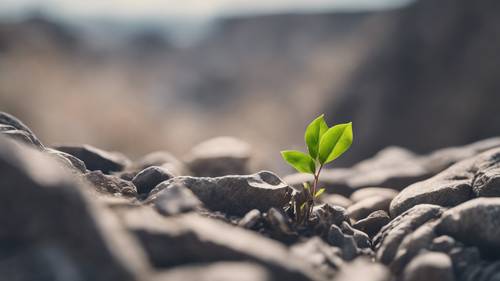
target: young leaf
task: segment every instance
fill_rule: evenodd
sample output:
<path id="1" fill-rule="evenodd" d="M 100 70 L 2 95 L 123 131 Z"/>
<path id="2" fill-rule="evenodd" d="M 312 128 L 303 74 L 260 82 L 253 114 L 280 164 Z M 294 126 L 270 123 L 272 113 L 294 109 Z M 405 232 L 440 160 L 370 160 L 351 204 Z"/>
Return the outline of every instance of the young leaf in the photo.
<path id="1" fill-rule="evenodd" d="M 310 184 L 308 182 L 304 182 L 303 184 L 304 190 L 306 190 L 310 189 Z"/>
<path id="2" fill-rule="evenodd" d="M 323 135 L 328 129 L 328 127 L 324 119 L 324 115 L 322 114 L 310 123 L 306 129 L 304 137 L 310 155 L 313 159 L 317 159 L 319 147 L 320 140 Z"/>
<path id="3" fill-rule="evenodd" d="M 315 197 L 317 198 L 318 197 L 323 193 L 325 192 L 325 188 L 322 188 L 318 190 L 314 196 Z"/>
<path id="4" fill-rule="evenodd" d="M 319 147 L 319 160 L 321 164 L 325 164 L 330 162 L 334 160 L 344 153 L 351 145 L 353 140 L 352 125 L 352 121 L 351 123 L 341 124 L 335 126 L 327 130 L 321 139 Z"/>
<path id="5" fill-rule="evenodd" d="M 287 162 L 294 168 L 298 171 L 304 173 L 309 173 L 314 174 L 316 168 L 315 165 L 315 161 L 307 154 L 303 153 L 299 151 L 293 151 L 287 150 L 289 151 L 283 151 L 281 152 L 283 159 Z"/>

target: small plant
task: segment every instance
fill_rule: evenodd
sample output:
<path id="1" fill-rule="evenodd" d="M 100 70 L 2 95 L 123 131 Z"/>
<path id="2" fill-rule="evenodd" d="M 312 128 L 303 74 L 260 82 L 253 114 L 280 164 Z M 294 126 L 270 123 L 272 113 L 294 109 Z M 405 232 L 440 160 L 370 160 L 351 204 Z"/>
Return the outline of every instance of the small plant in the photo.
<path id="1" fill-rule="evenodd" d="M 325 190 L 324 188 L 318 188 L 319 179 L 322 168 L 327 164 L 336 159 L 349 149 L 353 141 L 352 122 L 343 124 L 339 124 L 329 128 L 324 119 L 323 114 L 311 122 L 307 127 L 305 133 L 305 141 L 308 150 L 308 154 L 299 151 L 287 150 L 280 152 L 285 161 L 299 172 L 313 175 L 312 187 L 309 182 L 303 183 L 304 189 L 300 194 L 296 194 L 291 202 L 291 206 L 292 210 L 295 215 L 296 222 L 300 225 L 307 221 L 311 214 L 316 200 Z"/>

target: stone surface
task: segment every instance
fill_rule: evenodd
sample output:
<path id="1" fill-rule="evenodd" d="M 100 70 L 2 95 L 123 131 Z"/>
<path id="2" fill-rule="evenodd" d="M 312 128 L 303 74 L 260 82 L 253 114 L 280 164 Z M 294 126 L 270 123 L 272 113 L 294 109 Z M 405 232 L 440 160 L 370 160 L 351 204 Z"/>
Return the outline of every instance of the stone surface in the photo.
<path id="1" fill-rule="evenodd" d="M 392 198 L 388 197 L 380 196 L 373 196 L 364 199 L 355 203 L 348 208 L 347 212 L 351 219 L 355 220 L 359 220 L 367 217 L 372 212 L 381 210 L 384 211 L 389 211 L 389 205 L 391 204 Z"/>
<path id="2" fill-rule="evenodd" d="M 455 279 L 453 271 L 452 262 L 449 256 L 446 255 L 446 254 L 434 252 L 428 252 L 419 255 L 409 263 L 403 274 L 403 281 L 418 281 L 422 280 L 431 281 L 454 281 Z"/>
<path id="3" fill-rule="evenodd" d="M 257 209 L 264 213 L 272 207 L 283 207 L 289 202 L 293 189 L 287 185 L 277 176 L 273 172 L 263 171 L 252 175 L 236 176 L 227 176 L 214 178 L 202 177 L 177 177 L 162 183 L 152 190 L 150 194 L 151 198 L 155 197 L 157 192 L 170 186 L 175 185 L 182 185 L 190 189 L 203 203 L 208 208 L 215 211 L 223 211 L 228 213 L 242 216 L 252 209 Z"/>
<path id="4" fill-rule="evenodd" d="M 153 265 L 158 268 L 165 268 L 188 263 L 198 263 L 224 261 L 247 261 L 256 263 L 268 269 L 274 280 L 322 280 L 321 276 L 316 273 L 302 263 L 285 247 L 279 243 L 263 237 L 256 233 L 218 221 L 205 218 L 195 214 L 187 214 L 176 217 L 165 218 L 148 208 L 140 208 L 138 209 L 124 210 L 119 214 L 127 227 L 134 232 L 145 248 Z"/>
<path id="5" fill-rule="evenodd" d="M 65 166 L 76 172 L 80 173 L 84 173 L 88 171 L 87 170 L 84 162 L 81 160 L 71 155 L 54 149 L 46 148 L 44 151 L 50 155 Z"/>
<path id="6" fill-rule="evenodd" d="M 353 224 L 353 227 L 364 232 L 371 237 L 375 236 L 381 228 L 390 222 L 391 220 L 389 216 L 386 211 L 380 210 L 372 213 L 365 218 L 360 220 Z"/>
<path id="7" fill-rule="evenodd" d="M 153 277 L 152 281 L 234 281 L 236 277 L 240 281 L 270 281 L 274 280 L 271 273 L 263 267 L 257 264 L 248 262 L 214 262 L 214 263 L 180 266 L 173 269 L 163 271 Z"/>
<path id="8" fill-rule="evenodd" d="M 84 177 L 90 184 L 90 185 L 94 187 L 96 191 L 106 194 L 110 194 L 118 196 L 137 196 L 137 191 L 134 185 L 128 181 L 119 178 L 115 176 L 103 174 L 100 170 L 96 171 L 92 171 L 85 174 Z"/>
<path id="9" fill-rule="evenodd" d="M 438 233 L 449 235 L 462 242 L 480 247 L 485 254 L 489 255 L 498 256 L 500 249 L 500 198 L 477 198 L 464 203 L 448 210 L 444 213 L 440 222 L 437 228 Z"/>
<path id="10" fill-rule="evenodd" d="M 157 166 L 162 167 L 166 169 L 176 176 L 186 175 L 186 169 L 183 163 L 171 154 L 165 151 L 157 151 L 148 154 L 135 161 L 131 164 L 129 168 L 130 170 L 139 172 L 149 167 L 153 166 Z"/>
<path id="11" fill-rule="evenodd" d="M 229 175 L 237 175 L 250 173 L 249 164 L 251 153 L 250 145 L 243 141 L 230 137 L 218 137 L 206 141 L 199 144 L 194 147 L 186 158 L 187 165 L 190 170 L 195 176 L 208 177 L 215 177 Z"/>
<path id="12" fill-rule="evenodd" d="M 148 276 L 149 269 L 146 263 L 144 254 L 133 239 L 119 223 L 115 216 L 107 209 L 96 202 L 85 192 L 88 188 L 72 178 L 59 164 L 48 156 L 0 137 L 0 226 L 0 240 L 2 244 L 0 248 L 0 276 L 5 280 L 48 280 L 66 280 L 70 281 L 91 280 L 142 280 Z"/>
<path id="13" fill-rule="evenodd" d="M 175 215 L 188 212 L 196 210 L 203 205 L 196 196 L 189 189 L 184 186 L 178 185 L 173 185 L 159 192 L 153 201 L 155 209 L 161 214 L 167 216 Z"/>
<path id="14" fill-rule="evenodd" d="M 366 187 L 355 191 L 350 197 L 349 199 L 353 201 L 353 202 L 357 202 L 370 197 L 376 196 L 380 196 L 392 199 L 396 196 L 399 192 L 393 189 L 388 188 L 376 187 Z"/>
<path id="15" fill-rule="evenodd" d="M 15 117 L 7 113 L 0 111 L 0 124 L 4 127 L 0 130 L 1 134 L 23 142 L 38 149 L 44 149 L 44 146 L 31 130 L 21 121 Z"/>
<path id="16" fill-rule="evenodd" d="M 340 272 L 336 276 L 334 280 L 339 281 L 352 281 L 356 280 L 371 281 L 388 281 L 392 280 L 392 275 L 387 269 L 387 268 L 380 264 L 372 263 L 369 259 L 360 257 L 352 262 L 347 264 L 341 268 Z"/>
<path id="17" fill-rule="evenodd" d="M 132 178 L 132 182 L 136 187 L 139 195 L 145 194 L 146 195 L 161 182 L 168 180 L 175 176 L 165 168 L 157 166 L 151 166 L 146 168 L 135 175 L 133 179 Z"/>
<path id="18" fill-rule="evenodd" d="M 294 244 L 290 249 L 293 254 L 294 254 L 302 260 L 308 263 L 316 270 L 320 271 L 329 278 L 333 276 L 336 270 L 338 270 L 344 263 L 341 257 L 341 251 L 338 247 L 333 247 L 324 242 L 320 237 L 314 237 L 309 239 L 304 242 Z"/>
<path id="19" fill-rule="evenodd" d="M 53 147 L 58 150 L 72 155 L 83 161 L 88 169 L 92 171 L 96 171 L 99 170 L 108 175 L 111 172 L 122 171 L 131 162 L 125 156 L 119 153 L 115 152 L 110 152 L 99 149 L 90 145 L 82 145 L 78 146 L 59 146 Z"/>
<path id="20" fill-rule="evenodd" d="M 254 209 L 246 213 L 245 215 L 238 223 L 239 226 L 249 229 L 252 229 L 256 227 L 261 223 L 262 219 L 262 214 L 259 210 L 255 209 Z"/>
<path id="21" fill-rule="evenodd" d="M 321 202 L 326 203 L 330 205 L 334 205 L 346 208 L 353 204 L 353 202 L 348 198 L 338 194 L 323 194 L 320 198 Z"/>
<path id="22" fill-rule="evenodd" d="M 412 185 L 404 189 L 391 203 L 391 216 L 396 216 L 405 210 L 417 204 L 427 203 L 450 207 L 455 206 L 476 196 L 500 196 L 499 189 L 497 185 L 500 169 L 500 148 L 495 148 L 482 153 L 474 157 L 462 161 L 429 179 Z"/>
<path id="23" fill-rule="evenodd" d="M 444 210 L 439 206 L 426 204 L 422 204 L 413 207 L 394 219 L 388 224 L 382 228 L 378 234 L 374 238 L 372 242 L 376 251 L 376 257 L 379 262 L 386 264 L 390 264 L 394 259 L 401 244 L 407 235 L 411 233 L 426 222 L 439 218 Z"/>

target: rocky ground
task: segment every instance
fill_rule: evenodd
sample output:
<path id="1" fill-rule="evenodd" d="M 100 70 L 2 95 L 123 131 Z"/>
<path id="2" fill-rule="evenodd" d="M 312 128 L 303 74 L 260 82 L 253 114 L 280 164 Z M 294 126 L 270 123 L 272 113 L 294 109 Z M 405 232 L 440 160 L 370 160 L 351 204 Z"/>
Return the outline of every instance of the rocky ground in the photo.
<path id="1" fill-rule="evenodd" d="M 181 161 L 166 152 L 154 152 L 134 161 L 117 152 L 109 152 L 87 145 L 49 147 L 44 145 L 27 126 L 12 116 L 0 112 L 0 279 L 14 281 L 144 280 L 221 281 L 315 280 L 366 281 L 402 280 L 449 281 L 455 280 L 486 281 L 500 280 L 500 197 L 500 138 L 488 139 L 465 146 L 439 150 L 427 155 L 416 155 L 402 148 L 391 147 L 350 168 L 325 171 L 321 180 L 327 190 L 313 210 L 313 214 L 303 226 L 293 222 L 293 212 L 288 206 L 292 197 L 300 193 L 301 182 L 309 178 L 300 174 L 281 177 L 270 171 L 251 172 L 251 149 L 245 142 L 230 138 L 216 138 L 199 145 Z"/>

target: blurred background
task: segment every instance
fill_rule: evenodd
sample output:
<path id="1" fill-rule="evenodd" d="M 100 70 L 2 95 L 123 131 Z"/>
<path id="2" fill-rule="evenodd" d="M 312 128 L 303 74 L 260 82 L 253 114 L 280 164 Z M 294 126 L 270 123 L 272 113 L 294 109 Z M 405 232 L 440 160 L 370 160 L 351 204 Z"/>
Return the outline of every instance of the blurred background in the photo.
<path id="1" fill-rule="evenodd" d="M 330 123 L 354 121 L 355 144 L 337 165 L 348 165 L 370 156 L 388 145 L 399 145 L 420 153 L 451 145 L 459 145 L 500 134 L 500 16 L 500 1 L 490 0 L 316 0 L 253 0 L 188 0 L 178 1 L 156 0 L 1 0 L 0 5 L 0 109 L 15 115 L 29 125 L 45 144 L 88 143 L 104 149 L 121 151 L 133 158 L 155 150 L 166 150 L 182 158 L 196 143 L 218 135 L 236 136 L 252 144 L 256 154 L 271 169 L 284 169 L 279 153 L 280 149 L 303 148 L 303 131 L 308 122 L 321 113 L 325 113 Z"/>

